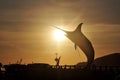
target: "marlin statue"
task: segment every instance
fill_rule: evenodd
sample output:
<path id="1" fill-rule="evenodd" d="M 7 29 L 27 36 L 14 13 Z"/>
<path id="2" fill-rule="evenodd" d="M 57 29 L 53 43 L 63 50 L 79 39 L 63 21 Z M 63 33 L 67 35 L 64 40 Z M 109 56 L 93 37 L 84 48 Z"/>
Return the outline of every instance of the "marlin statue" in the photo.
<path id="1" fill-rule="evenodd" d="M 94 60 L 94 49 L 91 42 L 89 40 L 82 32 L 81 29 L 83 23 L 80 23 L 77 28 L 73 31 L 68 31 L 58 28 L 56 29 L 59 29 L 66 33 L 66 35 L 65 36 L 72 41 L 75 45 L 74 48 L 75 46 L 75 51 L 77 47 L 77 46 L 83 51 L 87 58 L 87 66 L 85 67 L 90 67 Z"/>

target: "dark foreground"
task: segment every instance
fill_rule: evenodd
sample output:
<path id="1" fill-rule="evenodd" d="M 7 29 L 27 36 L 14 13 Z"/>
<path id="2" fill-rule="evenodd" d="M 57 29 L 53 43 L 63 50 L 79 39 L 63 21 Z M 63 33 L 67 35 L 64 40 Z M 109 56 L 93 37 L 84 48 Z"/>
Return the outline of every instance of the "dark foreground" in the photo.
<path id="1" fill-rule="evenodd" d="M 95 66 L 88 69 L 83 69 L 82 67 L 68 66 L 58 66 L 58 67 L 46 65 L 47 64 L 32 64 L 30 65 L 9 65 L 5 66 L 6 71 L 5 72 L 1 74 L 1 80 L 120 80 L 120 67 L 95 67 Z"/>

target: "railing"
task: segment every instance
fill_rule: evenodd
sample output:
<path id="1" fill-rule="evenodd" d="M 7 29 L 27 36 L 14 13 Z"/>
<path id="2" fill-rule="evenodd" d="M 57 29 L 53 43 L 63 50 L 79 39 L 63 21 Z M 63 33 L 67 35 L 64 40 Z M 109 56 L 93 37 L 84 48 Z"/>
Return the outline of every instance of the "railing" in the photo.
<path id="1" fill-rule="evenodd" d="M 88 68 L 85 68 L 85 66 L 81 66 L 71 65 L 62 65 L 58 66 L 54 65 L 51 65 L 51 68 L 56 69 L 82 69 L 95 70 L 100 70 L 105 71 L 103 70 L 107 71 L 105 70 L 111 71 L 109 70 L 114 71 L 120 71 L 120 66 L 92 66 Z"/>
<path id="2" fill-rule="evenodd" d="M 51 68 L 64 69 L 75 69 L 75 65 L 63 65 L 57 66 L 55 65 L 51 65 Z"/>

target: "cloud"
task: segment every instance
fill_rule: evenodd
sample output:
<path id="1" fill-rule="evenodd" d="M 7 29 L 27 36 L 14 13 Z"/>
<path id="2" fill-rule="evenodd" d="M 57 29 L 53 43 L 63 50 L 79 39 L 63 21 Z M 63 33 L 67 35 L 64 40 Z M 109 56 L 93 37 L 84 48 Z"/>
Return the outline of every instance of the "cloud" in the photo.
<path id="1" fill-rule="evenodd" d="M 30 6 L 30 8 L 34 6 L 34 7 L 38 5 L 42 6 L 46 4 L 46 6 L 49 2 L 50 4 L 50 0 L 34 0 L 36 1 L 30 0 L 26 0 L 22 1 L 18 0 L 8 0 L 10 1 L 6 0 L 0 0 L 0 9 L 19 9 L 23 8 L 21 9 L 25 8 L 29 8 Z"/>
<path id="2" fill-rule="evenodd" d="M 120 1 L 118 0 L 103 0 L 105 1 L 97 0 L 74 0 L 76 1 L 70 0 L 65 0 L 67 1 L 63 0 L 62 1 L 58 0 L 55 0 L 58 5 L 65 8 L 72 9 L 72 11 L 78 15 L 82 14 L 81 17 L 82 18 L 88 23 L 97 24 L 120 24 L 120 15 L 119 17 L 120 11 Z"/>
<path id="3" fill-rule="evenodd" d="M 72 11 L 78 13 L 78 15 L 81 14 L 83 15 L 81 16 L 84 20 L 85 19 L 86 22 L 95 24 L 99 23 L 99 24 L 103 23 L 101 24 L 120 24 L 120 15 L 119 17 L 120 11 L 120 1 L 118 0 L 103 0 L 105 1 L 97 0 L 88 0 L 90 1 L 86 0 L 79 0 L 79 2 L 76 2 L 75 5 L 71 6 L 70 8 L 74 10 Z M 69 3 L 72 4 L 74 3 Z"/>
<path id="4" fill-rule="evenodd" d="M 62 15 L 64 17 L 64 21 L 69 21 L 70 23 L 70 19 L 72 22 L 73 17 L 77 16 L 81 16 L 81 17 L 86 23 L 99 24 L 120 24 L 120 15 L 119 17 L 120 11 L 120 1 L 118 0 L 103 0 L 105 1 L 97 0 L 63 0 L 34 0 L 36 1 L 30 0 L 26 0 L 22 1 L 18 0 L 1 0 L 0 3 L 0 14 L 1 18 L 0 21 L 27 21 L 31 20 L 36 21 L 41 19 L 41 21 L 47 21 L 47 19 L 52 22 L 53 18 L 57 18 L 58 21 Z"/>

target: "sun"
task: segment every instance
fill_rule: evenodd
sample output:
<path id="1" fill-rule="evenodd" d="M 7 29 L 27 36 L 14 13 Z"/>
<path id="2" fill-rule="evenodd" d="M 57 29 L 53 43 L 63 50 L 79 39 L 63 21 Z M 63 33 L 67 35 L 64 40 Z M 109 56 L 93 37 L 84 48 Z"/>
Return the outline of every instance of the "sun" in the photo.
<path id="1" fill-rule="evenodd" d="M 54 39 L 57 41 L 61 41 L 65 40 L 65 32 L 62 31 L 58 29 L 55 29 L 53 35 L 54 33 Z"/>

